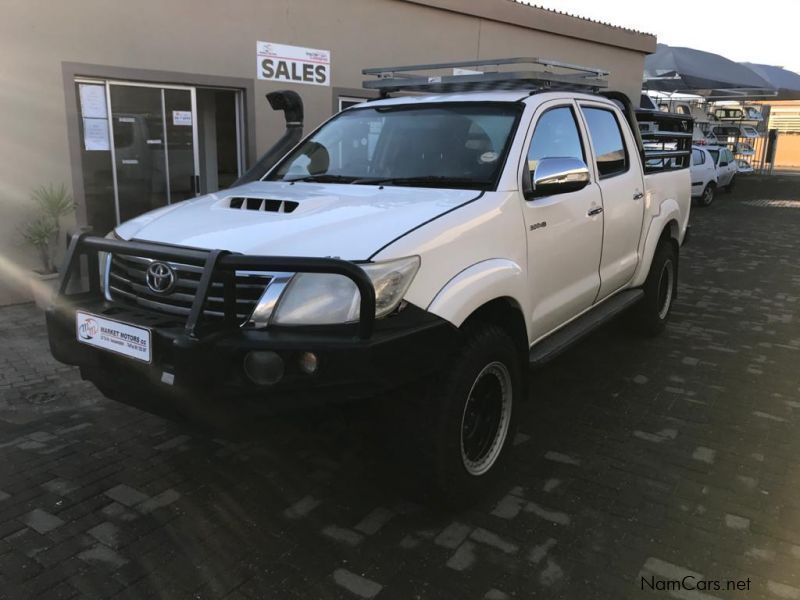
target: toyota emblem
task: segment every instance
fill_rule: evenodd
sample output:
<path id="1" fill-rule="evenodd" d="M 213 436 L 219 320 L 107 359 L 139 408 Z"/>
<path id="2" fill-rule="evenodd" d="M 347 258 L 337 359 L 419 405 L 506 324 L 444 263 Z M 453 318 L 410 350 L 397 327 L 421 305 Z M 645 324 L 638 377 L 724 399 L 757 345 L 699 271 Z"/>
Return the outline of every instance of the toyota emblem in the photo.
<path id="1" fill-rule="evenodd" d="M 153 262 L 148 267 L 146 273 L 146 282 L 149 288 L 154 292 L 161 294 L 166 294 L 171 292 L 175 286 L 177 278 L 175 272 L 171 266 L 163 262 Z"/>

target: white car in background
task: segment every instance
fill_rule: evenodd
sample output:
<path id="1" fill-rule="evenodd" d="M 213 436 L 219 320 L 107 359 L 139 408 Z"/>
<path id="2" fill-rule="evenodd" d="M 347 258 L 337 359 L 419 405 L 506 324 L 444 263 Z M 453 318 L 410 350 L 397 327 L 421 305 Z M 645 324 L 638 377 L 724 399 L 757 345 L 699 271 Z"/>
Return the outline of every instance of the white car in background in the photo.
<path id="1" fill-rule="evenodd" d="M 722 189 L 730 192 L 734 183 L 734 177 L 739 167 L 739 163 L 734 159 L 732 153 L 726 147 L 712 146 L 693 146 L 692 151 L 691 176 L 691 194 L 700 206 L 708 206 L 713 203 L 717 190 Z"/>
<path id="2" fill-rule="evenodd" d="M 692 146 L 692 158 L 690 170 L 691 176 L 691 193 L 692 199 L 702 206 L 708 206 L 713 202 L 717 185 L 717 175 L 714 159 L 705 147 Z"/>

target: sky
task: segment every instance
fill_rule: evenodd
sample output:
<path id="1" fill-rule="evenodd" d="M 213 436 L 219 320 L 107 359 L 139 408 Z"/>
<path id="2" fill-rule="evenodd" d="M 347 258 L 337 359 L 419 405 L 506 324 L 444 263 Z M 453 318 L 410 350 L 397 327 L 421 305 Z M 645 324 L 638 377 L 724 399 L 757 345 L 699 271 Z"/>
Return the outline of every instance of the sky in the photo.
<path id="1" fill-rule="evenodd" d="M 648 0 L 634 2 L 619 0 L 523 0 L 524 2 L 645 32 L 655 34 L 659 42 L 674 46 L 684 46 L 719 54 L 737 62 L 751 62 L 781 66 L 800 73 L 800 0 L 671 0 L 667 2 Z"/>

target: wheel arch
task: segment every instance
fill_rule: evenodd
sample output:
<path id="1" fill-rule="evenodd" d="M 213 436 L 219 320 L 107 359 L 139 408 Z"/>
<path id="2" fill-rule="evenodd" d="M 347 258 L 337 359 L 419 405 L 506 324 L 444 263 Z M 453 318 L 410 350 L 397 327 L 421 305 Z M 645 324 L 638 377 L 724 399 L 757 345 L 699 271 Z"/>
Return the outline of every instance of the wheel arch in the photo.
<path id="1" fill-rule="evenodd" d="M 485 303 L 474 310 L 461 325 L 462 328 L 474 322 L 490 323 L 500 327 L 509 334 L 521 356 L 527 357 L 529 350 L 526 322 L 522 308 L 518 302 L 512 297 L 505 296 L 496 298 Z"/>
<path id="2" fill-rule="evenodd" d="M 679 254 L 681 236 L 680 213 L 677 204 L 673 202 L 674 206 L 671 210 L 662 212 L 663 217 L 654 219 L 651 223 L 645 242 L 640 265 L 631 283 L 631 287 L 638 287 L 644 284 L 650 269 L 656 251 L 662 240 L 667 240 L 674 245 Z"/>
<path id="3" fill-rule="evenodd" d="M 494 258 L 475 263 L 456 274 L 437 292 L 427 307 L 428 311 L 441 317 L 460 327 L 469 319 L 478 314 L 496 313 L 499 307 L 516 312 L 522 320 L 521 330 L 527 344 L 528 336 L 527 321 L 524 317 L 528 300 L 527 283 L 527 275 L 524 269 L 514 261 L 507 259 Z M 486 309 L 487 305 L 495 308 Z"/>

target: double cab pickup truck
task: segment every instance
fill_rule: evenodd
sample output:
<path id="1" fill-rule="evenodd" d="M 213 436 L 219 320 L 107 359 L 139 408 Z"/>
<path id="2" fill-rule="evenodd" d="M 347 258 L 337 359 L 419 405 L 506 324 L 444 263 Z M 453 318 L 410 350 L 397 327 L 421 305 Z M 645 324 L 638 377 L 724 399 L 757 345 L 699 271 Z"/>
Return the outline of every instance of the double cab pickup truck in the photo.
<path id="1" fill-rule="evenodd" d="M 295 94 L 274 92 L 269 101 L 286 113 L 288 129 L 281 142 L 232 188 L 167 206 L 121 224 L 104 238 L 83 233 L 71 239 L 59 295 L 46 313 L 51 350 L 56 359 L 75 366 L 108 397 L 154 412 L 188 416 L 240 414 L 354 398 L 403 403 L 434 486 L 450 497 L 470 497 L 486 489 L 507 464 L 519 404 L 528 398 L 530 367 L 542 364 L 590 331 L 621 312 L 646 336 L 665 329 L 677 291 L 679 256 L 689 223 L 691 119 L 654 112 L 643 118 L 660 122 L 643 144 L 635 110 L 624 94 L 603 91 L 602 71 L 555 64 L 562 69 L 470 72 L 460 75 L 416 76 L 407 68 L 365 70 L 382 97 L 342 111 L 301 140 L 297 132 L 301 110 Z M 423 66 L 425 70 L 460 67 L 485 68 L 489 61 Z M 523 59 L 490 62 L 517 68 Z"/>

